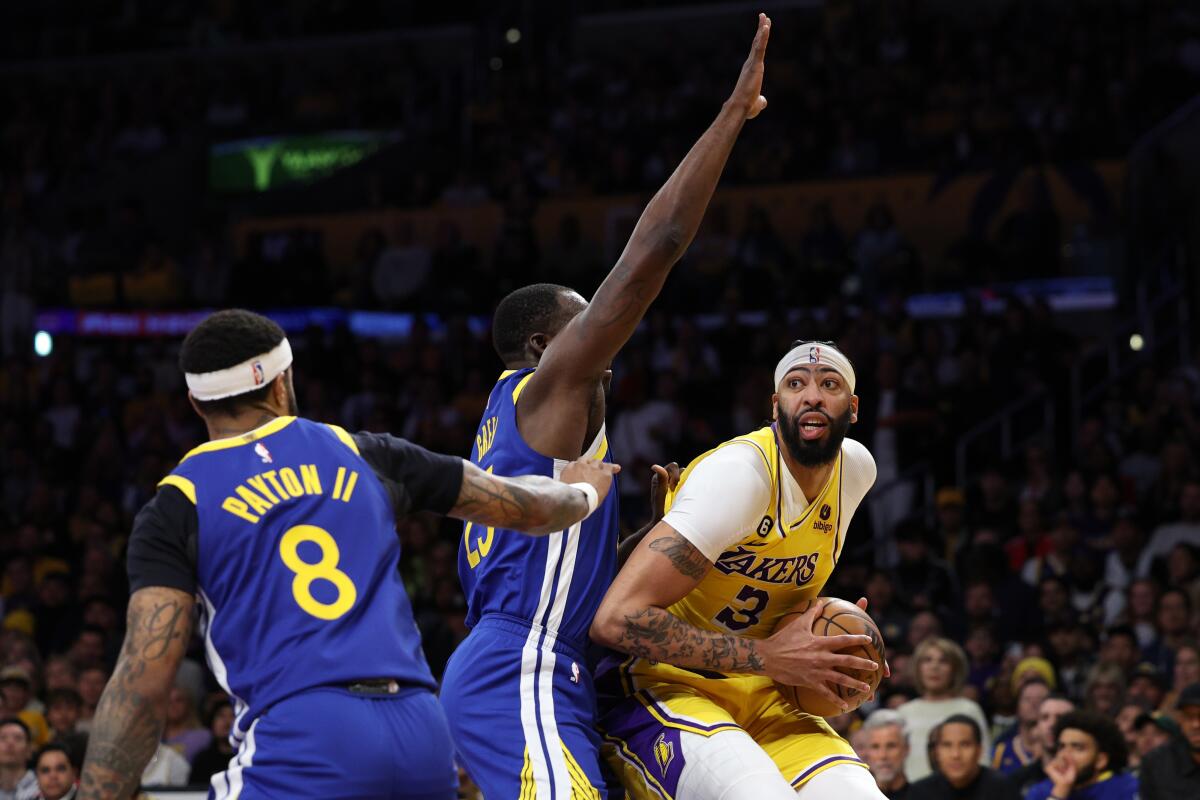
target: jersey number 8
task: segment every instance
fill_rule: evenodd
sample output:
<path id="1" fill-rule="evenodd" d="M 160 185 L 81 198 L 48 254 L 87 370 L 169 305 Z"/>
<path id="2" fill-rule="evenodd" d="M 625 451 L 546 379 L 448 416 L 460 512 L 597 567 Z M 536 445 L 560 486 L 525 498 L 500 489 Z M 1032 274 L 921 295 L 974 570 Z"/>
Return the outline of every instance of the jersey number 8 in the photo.
<path id="1" fill-rule="evenodd" d="M 340 551 L 336 542 L 329 532 L 319 527 L 311 525 L 298 525 L 287 530 L 280 542 L 280 555 L 285 566 L 295 574 L 292 584 L 293 596 L 302 610 L 319 619 L 330 621 L 340 618 L 352 608 L 356 600 L 357 592 L 356 587 L 347 574 L 336 568 L 340 559 Z M 337 591 L 337 598 L 331 604 L 320 601 L 312 593 L 312 583 L 317 580 L 325 580 L 333 584 Z M 321 560 L 310 564 L 299 557 L 299 545 L 305 542 L 315 543 L 321 552 Z"/>

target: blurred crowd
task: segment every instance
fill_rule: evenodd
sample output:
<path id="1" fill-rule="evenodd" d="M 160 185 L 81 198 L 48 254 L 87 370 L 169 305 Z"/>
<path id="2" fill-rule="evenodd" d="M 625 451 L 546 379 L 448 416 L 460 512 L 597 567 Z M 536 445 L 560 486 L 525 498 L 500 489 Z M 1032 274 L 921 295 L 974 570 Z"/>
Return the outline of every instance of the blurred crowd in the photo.
<path id="1" fill-rule="evenodd" d="M 139 61 L 0 70 L 0 212 L 7 288 L 62 303 L 72 279 L 114 273 L 125 278 L 106 303 L 154 306 L 210 303 L 222 287 L 237 291 L 241 274 L 301 269 L 307 280 L 292 289 L 304 300 L 338 289 L 357 302 L 374 280 L 386 288 L 369 302 L 395 306 L 414 300 L 412 287 L 362 273 L 385 251 L 400 251 L 408 267 L 433 273 L 447 264 L 504 279 L 515 266 L 536 271 L 561 249 L 591 252 L 565 219 L 559 240 L 538 242 L 529 219 L 541 198 L 651 191 L 660 184 L 711 119 L 733 82 L 748 39 L 703 27 L 666 49 L 634 37 L 600 37 L 574 16 L 589 11 L 586 2 L 571 12 L 510 20 L 527 27 L 520 45 L 505 45 L 489 11 L 476 34 L 439 48 L 451 54 L 435 64 L 406 42 L 356 42 L 320 48 L 233 52 L 218 45 Z M 767 86 L 772 110 L 747 128 L 726 172 L 726 185 L 918 170 L 937 172 L 947 182 L 959 173 L 1052 164 L 1079 191 L 1088 192 L 1087 178 L 1071 170 L 1098 157 L 1118 157 L 1200 86 L 1200 25 L 1185 3 L 989 3 L 960 13 L 953 4 L 860 2 L 780 11 L 773 34 Z M 320 241 L 279 241 L 235 268 L 221 238 L 228 207 L 205 189 L 207 146 L 238 137 L 349 128 L 398 129 L 403 140 L 369 168 L 287 201 L 298 211 L 308 199 L 338 208 L 469 206 L 493 199 L 507 209 L 503 230 L 489 252 L 475 252 L 450 225 L 424 240 L 400 229 L 363 237 L 355 264 L 323 264 Z M 725 249 L 765 275 L 809 276 L 842 262 L 870 262 L 870 287 L 921 265 L 880 207 L 856 230 L 837 230 L 826 209 L 815 209 L 807 230 L 776 232 L 761 211 L 739 228 L 715 221 L 709 258 L 718 270 Z M 1053 273 L 1061 238 L 1042 185 L 1028 187 L 1024 213 L 997 235 L 1007 265 Z M 328 32 L 345 31 L 310 4 L 296 2 L 273 14 L 228 11 L 244 42 L 281 41 L 329 23 Z M 133 30 L 188 22 L 186 4 L 125 3 L 123 22 Z M 41 11 L 22 6 L 8 11 L 18 32 L 40 23 Z M 73 55 L 69 36 L 48 37 L 47 54 Z M 767 283 L 750 281 L 738 288 L 751 302 Z M 478 297 L 460 298 L 484 313 Z"/>
<path id="2" fill-rule="evenodd" d="M 59 339 L 49 358 L 31 357 L 28 325 L 37 306 L 85 301 L 96 276 L 116 275 L 103 306 L 160 308 L 309 303 L 440 312 L 444 329 L 418 323 L 403 341 L 356 338 L 343 328 L 292 331 L 301 413 L 353 429 L 386 430 L 439 451 L 466 455 L 500 363 L 466 316 L 486 314 L 509 288 L 543 278 L 592 292 L 608 265 L 569 214 L 548 241 L 537 236 L 531 218 L 542 198 L 649 191 L 661 183 L 724 99 L 746 42 L 695 38 L 671 47 L 601 47 L 570 34 L 572 14 L 549 15 L 496 65 L 488 42 L 508 6 L 500 3 L 457 65 L 433 68 L 402 46 L 226 54 L 229 45 L 474 18 L 405 4 L 370 3 L 350 14 L 293 2 L 268 15 L 253 4 L 126 3 L 105 25 L 49 25 L 56 2 L 0 10 L 0 50 L 8 61 L 192 46 L 152 68 L 118 59 L 93 69 L 11 66 L 0 77 L 0 453 L 0 798 L 67 797 L 91 719 L 121 643 L 126 591 L 122 554 L 132 518 L 180 456 L 204 438 L 176 367 L 177 341 Z M 803 230 L 777 231 L 764 207 L 733 223 L 719 204 L 615 368 L 609 434 L 621 474 L 622 523 L 631 530 L 646 522 L 649 464 L 687 460 L 769 418 L 772 365 L 794 337 L 836 340 L 857 366 L 862 409 L 851 435 L 873 451 L 881 478 L 859 512 L 828 594 L 867 599 L 888 645 L 892 674 L 875 701 L 832 722 L 862 753 L 889 798 L 1056 796 L 1106 784 L 1095 800 L 1126 797 L 1136 775 L 1144 798 L 1200 795 L 1200 651 L 1200 364 L 1146 362 L 1118 377 L 1095 405 L 1071 416 L 1069 376 L 1088 340 L 1046 304 L 1011 299 L 998 315 L 972 303 L 958 319 L 913 319 L 903 293 L 1069 271 L 1090 275 L 1088 237 L 1070 239 L 1047 204 L 1044 174 L 993 237 L 946 254 L 917 253 L 882 203 L 847 231 L 819 204 Z M 777 16 L 768 70 L 771 110 L 747 130 L 729 165 L 728 182 L 760 183 L 926 169 L 943 175 L 1118 156 L 1200 84 L 1200 19 L 1183 2 L 1036 3 L 834 2 Z M 255 238 L 242 261 L 231 253 L 220 199 L 205 195 L 203 162 L 208 144 L 242 136 L 334 128 L 402 129 L 404 155 L 334 186 L 340 207 L 471 207 L 494 200 L 505 208 L 499 239 L 485 253 L 447 219 L 427 241 L 403 224 L 364 233 L 349 264 L 328 264 L 319 234 L 301 229 Z M 197 640 L 171 697 L 166 734 L 144 783 L 203 784 L 229 761 L 230 706 L 205 670 Z M 404 576 L 436 674 L 466 632 L 456 562 L 459 528 L 436 517 L 400 519 Z M 1043 391 L 1056 400 L 1060 425 L 1038 437 L 1019 430 L 1017 456 L 974 463 L 961 484 L 953 447 L 963 433 L 1015 399 Z M 575 10 L 626 11 L 646 4 L 613 0 Z"/>

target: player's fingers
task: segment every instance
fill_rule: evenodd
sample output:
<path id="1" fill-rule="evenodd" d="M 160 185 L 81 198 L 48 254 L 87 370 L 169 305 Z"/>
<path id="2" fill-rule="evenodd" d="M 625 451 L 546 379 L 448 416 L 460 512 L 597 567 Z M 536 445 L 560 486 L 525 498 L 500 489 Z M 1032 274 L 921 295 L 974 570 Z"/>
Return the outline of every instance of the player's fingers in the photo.
<path id="1" fill-rule="evenodd" d="M 862 610 L 866 611 L 868 606 L 868 599 L 865 597 L 861 597 L 856 601 L 856 605 Z"/>
<path id="2" fill-rule="evenodd" d="M 890 678 L 891 676 L 890 666 L 887 660 L 885 659 L 883 664 L 884 672 L 884 678 Z"/>
<path id="3" fill-rule="evenodd" d="M 751 57 L 756 62 L 761 63 L 764 59 L 771 26 L 771 19 L 764 13 L 760 13 L 756 35 L 752 46 Z"/>
<path id="4" fill-rule="evenodd" d="M 825 636 L 820 638 L 821 648 L 832 652 L 854 647 L 866 646 L 871 644 L 871 640 L 869 636 L 856 634 L 841 634 L 833 636 Z"/>
<path id="5" fill-rule="evenodd" d="M 843 711 L 849 708 L 848 703 L 838 696 L 827 684 L 824 680 L 819 680 L 807 685 L 811 689 L 824 699 L 834 704 Z"/>
<path id="6" fill-rule="evenodd" d="M 667 474 L 669 485 L 673 488 L 676 486 L 681 475 L 682 470 L 677 462 L 671 461 L 665 468 Z"/>
<path id="7" fill-rule="evenodd" d="M 839 684 L 863 693 L 869 693 L 871 689 L 870 685 L 857 679 L 837 671 L 833 671 L 828 679 L 834 683 Z"/>
<path id="8" fill-rule="evenodd" d="M 816 619 L 821 613 L 825 605 L 825 600 L 815 600 L 806 611 L 802 614 L 801 619 L 806 623 L 803 629 L 811 631 Z"/>
<path id="9" fill-rule="evenodd" d="M 602 462 L 597 462 L 602 464 L 604 469 L 610 474 L 615 475 L 619 473 L 622 469 L 620 465 L 616 463 Z"/>
<path id="10" fill-rule="evenodd" d="M 651 466 L 652 474 L 652 480 L 655 485 L 669 481 L 669 476 L 666 468 L 656 464 Z"/>
<path id="11" fill-rule="evenodd" d="M 878 669 L 878 665 L 871 660 L 847 654 L 833 654 L 828 663 L 832 666 L 843 668 L 872 672 Z"/>

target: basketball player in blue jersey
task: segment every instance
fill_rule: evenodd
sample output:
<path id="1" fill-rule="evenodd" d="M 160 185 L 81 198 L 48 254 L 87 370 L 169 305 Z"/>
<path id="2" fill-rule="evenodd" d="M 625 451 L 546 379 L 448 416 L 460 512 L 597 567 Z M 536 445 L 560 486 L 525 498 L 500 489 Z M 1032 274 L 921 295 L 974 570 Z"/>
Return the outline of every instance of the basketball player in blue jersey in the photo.
<path id="1" fill-rule="evenodd" d="M 616 467 L 582 460 L 561 468 L 556 477 L 499 478 L 463 460 L 433 453 L 386 434 L 352 433 L 297 417 L 290 345 L 278 324 L 251 312 L 231 309 L 209 316 L 185 338 L 180 357 L 192 404 L 207 426 L 210 440 L 187 454 L 137 516 L 128 549 L 131 595 L 123 651 L 95 715 L 78 797 L 129 799 L 162 734 L 168 692 L 191 636 L 193 606 L 199 605 L 208 663 L 218 681 L 234 700 L 236 716 L 231 738 L 238 749 L 227 770 L 213 777 L 209 798 L 391 798 L 445 800 L 455 797 L 457 784 L 450 736 L 398 569 L 400 553 L 395 517 L 426 509 L 479 524 L 540 534 L 561 530 L 583 519 L 608 493 Z"/>
<path id="2" fill-rule="evenodd" d="M 616 571 L 618 521 L 616 491 L 589 519 L 543 539 L 525 541 L 471 524 L 464 525 L 458 567 L 468 601 L 469 635 L 447 665 L 441 695 L 463 765 L 487 798 L 562 800 L 599 797 L 603 791 L 595 719 L 595 694 L 585 654 L 590 623 Z M 519 289 L 500 301 L 493 320 L 493 343 L 506 368 L 488 401 L 471 459 L 483 469 L 497 475 L 528 473 L 557 476 L 572 459 L 609 459 L 605 434 L 605 392 L 612 360 L 631 335 L 694 236 L 742 125 L 766 108 L 761 89 L 770 20 L 761 14 L 752 47 L 733 92 L 716 118 L 646 208 L 619 260 L 589 303 L 569 288 L 544 283 Z"/>

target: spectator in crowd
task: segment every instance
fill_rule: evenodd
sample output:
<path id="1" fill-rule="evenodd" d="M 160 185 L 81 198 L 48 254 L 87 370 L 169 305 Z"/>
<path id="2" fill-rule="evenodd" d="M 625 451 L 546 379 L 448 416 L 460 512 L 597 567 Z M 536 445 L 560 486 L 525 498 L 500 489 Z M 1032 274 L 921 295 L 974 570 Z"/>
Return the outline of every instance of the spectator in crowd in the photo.
<path id="1" fill-rule="evenodd" d="M 986 758 L 982 740 L 982 730 L 974 717 L 962 714 L 953 714 L 932 729 L 928 741 L 928 754 L 935 773 L 913 783 L 908 796 L 909 800 L 1017 800 L 1019 796 L 1015 788 L 999 774 L 981 764 L 981 760 Z"/>
<path id="2" fill-rule="evenodd" d="M 1166 694 L 1166 688 L 1161 675 L 1154 666 L 1144 662 L 1135 667 L 1130 678 L 1126 694 L 1126 702 L 1135 703 L 1147 709 L 1157 709 L 1161 707 Z"/>
<path id="3" fill-rule="evenodd" d="M 1127 753 L 1123 735 L 1111 718 L 1089 711 L 1074 711 L 1062 716 L 1054 728 L 1058 752 L 1046 767 L 1047 779 L 1033 786 L 1026 795 L 1026 800 L 1045 800 L 1052 797 L 1061 800 L 1135 800 L 1138 795 L 1138 778 L 1126 771 Z"/>
<path id="4" fill-rule="evenodd" d="M 1186 544 L 1200 548 L 1200 480 L 1189 480 L 1183 484 L 1179 492 L 1178 507 L 1179 511 L 1178 518 L 1156 528 L 1140 555 L 1137 566 L 1138 577 L 1147 577 L 1153 574 L 1156 562 L 1167 557 L 1178 544 Z"/>
<path id="5" fill-rule="evenodd" d="M 90 666 L 80 670 L 78 685 L 78 690 L 83 702 L 81 707 L 80 716 L 76 726 L 78 730 L 84 733 L 90 732 L 91 723 L 98 703 L 109 678 L 109 672 L 102 666 Z"/>
<path id="6" fill-rule="evenodd" d="M 1175 650 L 1173 667 L 1171 671 L 1172 677 L 1172 687 L 1162 702 L 1161 707 L 1165 709 L 1176 708 L 1177 700 L 1184 688 L 1195 683 L 1200 683 L 1200 645 L 1191 641 L 1187 641 L 1180 644 Z"/>
<path id="7" fill-rule="evenodd" d="M 208 729 L 200 725 L 195 703 L 189 690 L 177 685 L 172 688 L 168 699 L 165 725 L 163 735 L 163 742 L 177 750 L 190 764 L 198 754 L 210 744 L 211 735 Z"/>
<path id="8" fill-rule="evenodd" d="M 1124 700 L 1125 688 L 1124 673 L 1119 665 L 1108 662 L 1100 662 L 1094 666 L 1089 673 L 1084 688 L 1084 705 L 1087 710 L 1095 712 L 1111 719 L 1117 714 Z"/>
<path id="9" fill-rule="evenodd" d="M 78 757 L 70 752 L 66 747 L 58 743 L 52 743 L 40 748 L 34 760 L 34 771 L 36 776 L 38 789 L 37 800 L 72 800 L 76 797 L 79 768 Z"/>
<path id="10" fill-rule="evenodd" d="M 1187 797 L 1200 797 L 1200 682 L 1184 688 L 1178 699 L 1178 718 L 1182 736 L 1173 737 L 1166 743 L 1144 755 L 1140 774 L 1142 800 L 1176 800 Z"/>
<path id="11" fill-rule="evenodd" d="M 1061 717 L 1075 710 L 1075 703 L 1060 694 L 1050 694 L 1039 706 L 1034 739 L 1037 754 L 1035 759 L 1010 775 L 1010 780 L 1024 796 L 1031 787 L 1047 778 L 1046 767 L 1054 757 L 1056 750 L 1056 725 Z"/>
<path id="12" fill-rule="evenodd" d="M 910 786 L 903 769 L 910 747 L 904 718 L 896 711 L 889 709 L 878 709 L 868 716 L 862 728 L 864 742 L 861 756 L 868 766 L 881 792 L 890 800 L 907 800 Z"/>
<path id="13" fill-rule="evenodd" d="M 974 720 L 980 732 L 980 763 L 987 764 L 990 751 L 990 742 L 985 732 L 988 726 L 980 706 L 975 702 L 962 696 L 968 668 L 965 652 L 955 643 L 945 638 L 934 638 L 923 641 L 913 654 L 911 670 L 913 684 L 919 696 L 897 709 L 905 720 L 911 741 L 916 742 L 928 741 L 930 731 L 951 715 L 962 714 Z M 905 773 L 910 781 L 916 782 L 931 773 L 928 751 L 920 747 L 911 747 L 905 766 Z"/>
<path id="14" fill-rule="evenodd" d="M 1130 751 L 1130 763 L 1140 766 L 1142 760 L 1148 753 L 1177 739 L 1182 739 L 1183 735 L 1179 725 L 1170 713 L 1162 712 L 1142 712 L 1133 722 L 1132 728 L 1134 734 L 1133 745 Z M 1135 751 L 1137 755 L 1137 763 L 1132 759 Z M 1141 789 L 1145 794 L 1145 785 Z"/>
<path id="15" fill-rule="evenodd" d="M 210 745 L 198 754 L 193 761 L 189 782 L 194 785 L 206 784 L 212 776 L 227 769 L 235 753 L 229 738 L 234 718 L 234 709 L 228 698 L 222 697 L 209 705 L 205 718 L 211 737 Z"/>
<path id="16" fill-rule="evenodd" d="M 0 695 L 2 693 L 6 715 L 19 717 L 29 727 L 34 748 L 43 745 L 49 739 L 49 730 L 45 717 L 39 709 L 41 704 L 32 693 L 32 680 L 28 670 L 21 666 L 12 665 L 0 670 Z"/>
<path id="17" fill-rule="evenodd" d="M 1156 614 L 1157 637 L 1154 643 L 1143 650 L 1147 660 L 1166 673 L 1171 673 L 1174 665 L 1174 655 L 1184 644 L 1190 644 L 1192 607 L 1191 600 L 1187 593 L 1178 588 L 1170 587 L 1159 596 Z"/>
<path id="18" fill-rule="evenodd" d="M 13 716 L 0 720 L 0 800 L 32 800 L 36 797 L 38 790 L 37 780 L 32 770 L 28 769 L 28 763 L 33 751 L 30 732 L 26 724 Z"/>
<path id="19" fill-rule="evenodd" d="M 1031 762 L 1037 757 L 1038 750 L 1035 731 L 1041 705 L 1051 693 L 1050 686 L 1040 677 L 1026 680 L 1019 684 L 1016 697 L 1017 721 L 996 740 L 992 757 L 992 768 L 1003 775 L 1010 775 Z"/>

